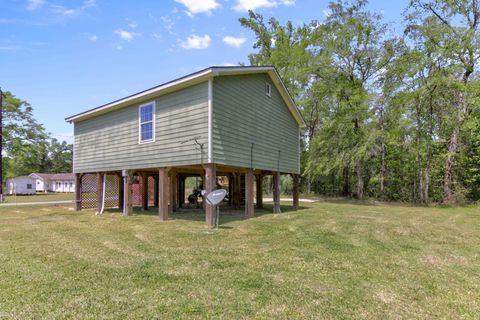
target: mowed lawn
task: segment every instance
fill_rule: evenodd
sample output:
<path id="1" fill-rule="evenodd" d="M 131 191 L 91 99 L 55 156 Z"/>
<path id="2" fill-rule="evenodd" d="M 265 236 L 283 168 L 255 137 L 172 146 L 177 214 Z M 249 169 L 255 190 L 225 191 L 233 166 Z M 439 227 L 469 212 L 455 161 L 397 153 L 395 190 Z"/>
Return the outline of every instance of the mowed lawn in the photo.
<path id="1" fill-rule="evenodd" d="M 74 201 L 74 193 L 38 193 L 34 195 L 29 195 L 5 196 L 5 203 L 13 204 L 16 203 L 42 202 L 66 201 Z"/>
<path id="2" fill-rule="evenodd" d="M 201 214 L 178 213 L 169 222 L 159 222 L 154 211 L 126 218 L 111 212 L 96 217 L 92 211 L 77 213 L 65 206 L 0 208 L 0 319 L 59 318 L 95 319 L 211 318 L 238 319 L 243 318 L 274 319 L 324 318 L 387 319 L 478 318 L 480 314 L 480 210 L 476 208 L 428 208 L 393 205 L 364 205 L 351 202 L 321 202 L 306 205 L 295 213 L 285 204 L 283 214 L 272 214 L 266 211 L 249 221 L 233 217 L 223 217 L 219 231 L 210 231 L 205 226 Z"/>

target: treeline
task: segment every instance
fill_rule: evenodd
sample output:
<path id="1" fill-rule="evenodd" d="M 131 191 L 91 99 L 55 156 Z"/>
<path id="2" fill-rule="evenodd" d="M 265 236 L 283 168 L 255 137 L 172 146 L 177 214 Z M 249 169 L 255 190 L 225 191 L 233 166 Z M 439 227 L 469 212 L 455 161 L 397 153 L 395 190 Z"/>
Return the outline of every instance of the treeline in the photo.
<path id="1" fill-rule="evenodd" d="M 61 142 L 51 136 L 39 122 L 33 117 L 33 109 L 29 103 L 18 98 L 8 91 L 4 93 L 2 104 L 3 108 L 3 155 L 2 159 L 3 165 L 3 182 L 7 178 L 30 174 L 34 172 L 51 173 L 72 172 L 73 150 L 73 146 L 65 141 Z"/>
<path id="2" fill-rule="evenodd" d="M 480 125 L 478 63 L 480 56 L 480 2 L 473 0 L 412 0 L 404 13 L 404 32 L 396 35 L 391 25 L 384 22 L 381 15 L 366 9 L 367 1 L 341 1 L 330 2 L 327 17 L 296 27 L 290 21 L 283 25 L 273 17 L 267 21 L 260 15 L 249 11 L 249 17 L 240 19 L 240 23 L 256 34 L 255 52 L 249 55 L 250 65 L 275 65 L 301 110 L 307 126 L 303 139 L 302 172 L 303 191 L 328 195 L 426 203 L 433 202 L 449 203 L 480 200 Z"/>

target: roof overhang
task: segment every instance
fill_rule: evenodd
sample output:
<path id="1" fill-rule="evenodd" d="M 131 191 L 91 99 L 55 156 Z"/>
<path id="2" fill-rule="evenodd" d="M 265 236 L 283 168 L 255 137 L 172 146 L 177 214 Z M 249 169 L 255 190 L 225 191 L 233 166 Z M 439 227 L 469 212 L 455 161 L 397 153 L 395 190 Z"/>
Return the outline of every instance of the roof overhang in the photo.
<path id="1" fill-rule="evenodd" d="M 211 67 L 188 75 L 166 83 L 126 97 L 70 117 L 64 119 L 68 122 L 73 123 L 90 119 L 94 117 L 138 103 L 155 98 L 159 96 L 185 88 L 208 80 L 218 76 L 234 75 L 255 74 L 264 73 L 268 74 L 299 126 L 305 128 L 305 123 L 296 105 L 277 71 L 275 67 L 271 66 L 254 66 L 250 67 L 236 66 L 231 67 Z"/>

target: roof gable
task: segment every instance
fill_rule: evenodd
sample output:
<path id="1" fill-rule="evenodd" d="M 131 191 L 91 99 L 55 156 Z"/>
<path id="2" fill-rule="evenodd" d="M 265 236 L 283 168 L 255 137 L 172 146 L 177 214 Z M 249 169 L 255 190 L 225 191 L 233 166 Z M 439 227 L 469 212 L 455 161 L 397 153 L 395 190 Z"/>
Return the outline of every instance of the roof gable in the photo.
<path id="1" fill-rule="evenodd" d="M 50 180 L 53 175 L 54 174 L 42 173 L 33 173 L 28 176 L 31 177 L 35 179 L 39 179 L 43 181 Z"/>
<path id="2" fill-rule="evenodd" d="M 59 174 L 54 174 L 51 178 L 51 180 L 74 180 L 74 176 L 73 173 L 57 173 Z"/>
<path id="3" fill-rule="evenodd" d="M 43 181 L 54 180 L 74 180 L 74 176 L 73 173 L 33 173 L 28 176 L 35 179 L 39 179 Z"/>
<path id="4" fill-rule="evenodd" d="M 301 127 L 305 127 L 305 123 L 297 107 L 277 71 L 274 66 L 259 66 L 245 67 L 241 66 L 227 67 L 218 67 L 216 66 L 205 69 L 149 89 L 143 91 L 95 108 L 91 109 L 79 114 L 66 118 L 66 121 L 72 123 L 89 119 L 133 104 L 142 102 L 167 93 L 179 90 L 210 79 L 216 76 L 225 75 L 236 75 L 265 73 L 268 74 L 287 105 L 294 118 Z"/>

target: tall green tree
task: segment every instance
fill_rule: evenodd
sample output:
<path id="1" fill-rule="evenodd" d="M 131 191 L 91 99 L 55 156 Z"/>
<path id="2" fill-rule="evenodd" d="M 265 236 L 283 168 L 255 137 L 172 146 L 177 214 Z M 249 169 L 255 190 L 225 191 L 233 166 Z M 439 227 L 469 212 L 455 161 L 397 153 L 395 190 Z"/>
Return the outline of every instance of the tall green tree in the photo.
<path id="1" fill-rule="evenodd" d="M 276 65 L 300 108 L 307 125 L 302 144 L 302 173 L 314 190 L 327 195 L 356 195 L 361 199 L 367 196 L 389 200 L 416 201 L 423 203 L 434 201 L 453 202 L 465 196 L 472 201 L 480 199 L 478 174 L 480 154 L 477 117 L 479 113 L 478 44 L 479 4 L 474 0 L 411 0 L 406 12 L 406 39 L 389 36 L 394 33 L 379 14 L 367 10 L 365 0 L 330 2 L 328 16 L 296 27 L 290 22 L 282 26 L 274 17 L 264 21 L 263 16 L 250 12 L 248 17 L 240 20 L 242 25 L 254 31 L 257 41 L 249 58 L 251 65 L 270 64 Z"/>
<path id="2" fill-rule="evenodd" d="M 447 144 L 447 150 L 445 159 L 443 181 L 443 203 L 451 203 L 455 201 L 454 184 L 454 171 L 456 163 L 456 159 L 461 147 L 461 130 L 464 123 L 468 120 L 478 98 L 478 93 L 472 86 L 472 79 L 475 78 L 480 57 L 480 4 L 475 0 L 412 0 L 410 6 L 412 13 L 407 16 L 409 23 L 408 28 L 413 38 L 419 45 L 431 49 L 437 55 L 444 57 L 449 64 L 445 65 L 452 71 L 452 76 L 448 78 L 450 87 L 454 94 L 452 104 L 452 112 L 449 118 L 450 126 L 450 133 Z"/>
<path id="3" fill-rule="evenodd" d="M 33 109 L 29 103 L 18 98 L 10 92 L 6 90 L 3 102 L 3 144 L 4 156 L 11 158 L 22 153 L 26 150 L 42 144 L 48 136 L 43 126 L 36 121 L 33 114 Z M 17 163 L 10 161 L 6 161 L 7 163 L 4 162 L 7 168 L 11 167 Z M 4 175 L 8 172 L 6 169 Z"/>
<path id="4" fill-rule="evenodd" d="M 51 139 L 49 146 L 49 157 L 51 162 L 51 166 L 48 172 L 60 173 L 67 172 L 72 172 L 73 168 L 73 145 L 68 143 L 65 141 L 60 142 L 56 139 Z"/>
<path id="5" fill-rule="evenodd" d="M 326 144 L 333 144 L 333 154 L 329 154 L 330 159 L 334 158 L 338 161 L 324 160 L 326 170 L 340 170 L 344 179 L 344 186 L 350 181 L 350 171 L 354 171 L 356 175 L 356 194 L 359 199 L 365 198 L 365 182 L 367 178 L 366 164 L 372 156 L 379 153 L 377 124 L 381 115 L 376 107 L 376 94 L 381 91 L 382 83 L 386 69 L 395 57 L 398 44 L 397 39 L 387 39 L 387 26 L 383 23 L 379 14 L 365 10 L 366 1 L 360 0 L 349 3 L 344 1 L 331 2 L 329 6 L 329 14 L 325 22 L 314 28 L 313 45 L 319 49 L 320 55 L 326 56 L 323 60 L 329 64 L 318 64 L 316 73 L 322 81 L 329 83 L 330 91 L 335 101 L 332 105 L 334 109 L 329 120 L 328 129 L 324 131 L 317 145 L 317 150 L 312 150 L 312 162 L 322 155 Z"/>
<path id="6" fill-rule="evenodd" d="M 33 172 L 71 172 L 72 168 L 72 160 L 73 148 L 71 144 L 52 139 L 41 124 L 35 118 L 33 114 L 33 108 L 29 103 L 18 98 L 11 93 L 7 91 L 3 101 L 3 143 L 4 151 L 3 163 L 5 168 L 4 173 L 4 178 L 22 175 L 27 175 Z"/>

